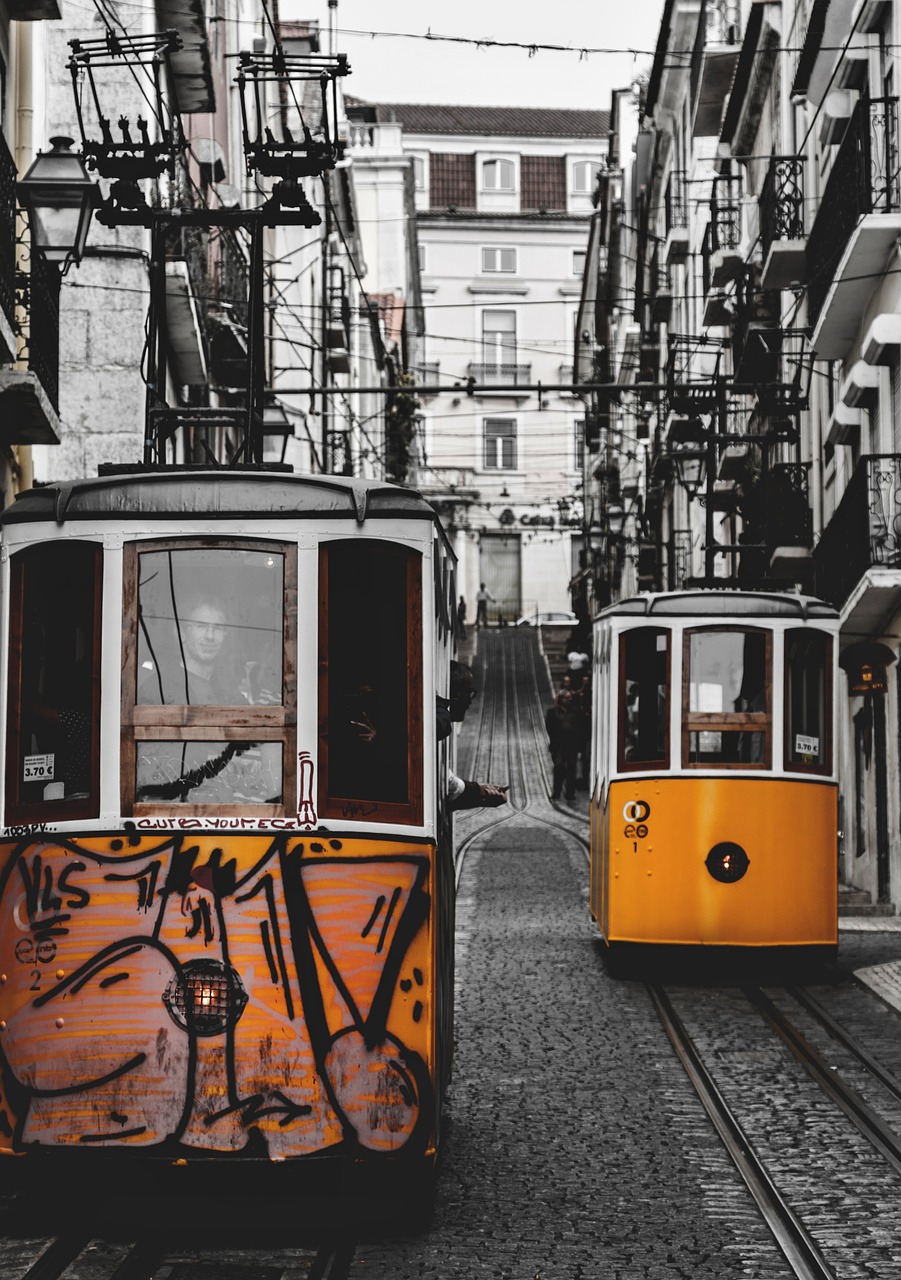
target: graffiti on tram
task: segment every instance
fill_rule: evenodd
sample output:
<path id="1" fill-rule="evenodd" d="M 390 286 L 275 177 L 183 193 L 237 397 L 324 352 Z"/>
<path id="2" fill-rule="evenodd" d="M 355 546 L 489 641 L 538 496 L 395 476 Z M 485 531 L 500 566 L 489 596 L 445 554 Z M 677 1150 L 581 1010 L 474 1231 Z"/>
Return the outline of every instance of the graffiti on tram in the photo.
<path id="1" fill-rule="evenodd" d="M 388 841 L 315 840 L 284 834 L 140 834 L 133 828 L 116 837 L 49 838 L 8 844 L 0 896 L 0 1042 L 4 1079 L 0 1111 L 0 1145 L 166 1146 L 222 1152 L 253 1151 L 275 1160 L 331 1150 L 420 1153 L 434 1121 L 428 1001 L 433 993 L 428 890 L 433 849 Z"/>

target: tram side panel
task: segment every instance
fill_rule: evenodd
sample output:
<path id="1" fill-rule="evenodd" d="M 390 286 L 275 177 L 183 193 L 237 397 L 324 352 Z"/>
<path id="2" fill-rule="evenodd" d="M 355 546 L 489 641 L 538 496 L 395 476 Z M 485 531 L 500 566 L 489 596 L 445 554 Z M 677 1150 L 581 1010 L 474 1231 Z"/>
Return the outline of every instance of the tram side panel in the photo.
<path id="1" fill-rule="evenodd" d="M 399 665 L 411 677 L 407 722 L 419 738 L 408 747 L 409 790 L 405 807 L 393 797 L 380 831 L 377 799 L 369 792 L 343 794 L 320 776 L 312 785 L 310 756 L 298 730 L 296 770 L 285 768 L 285 793 L 281 804 L 213 803 L 211 790 L 228 787 L 229 771 L 205 772 L 205 804 L 131 803 L 119 824 L 76 818 L 83 808 L 99 815 L 97 779 L 75 803 L 51 788 L 44 804 L 16 780 L 24 758 L 41 754 L 23 736 L 23 663 L 13 673 L 5 704 L 7 788 L 0 854 L 0 1148 L 10 1153 L 38 1146 L 84 1151 L 138 1149 L 165 1155 L 244 1153 L 272 1160 L 326 1154 L 433 1158 L 437 1147 L 440 1098 L 449 1069 L 452 990 L 452 872 L 430 703 L 437 667 L 446 665 L 452 640 L 454 580 L 436 539 L 432 558 L 405 551 L 397 579 L 415 616 L 406 630 L 420 650 Z M 158 740 L 276 737 L 277 711 L 244 711 L 237 735 L 211 707 L 183 712 L 142 711 L 132 687 L 124 703 L 148 749 Z M 24 558 L 8 621 L 13 651 L 45 642 L 26 617 L 29 572 L 45 571 L 53 538 L 33 527 L 17 550 L 44 543 L 32 569 Z M 328 688 L 321 680 L 329 656 L 320 648 L 319 711 L 305 719 L 328 737 Z M 136 587 L 126 592 L 125 650 L 135 634 Z M 119 664 L 122 636 L 103 635 L 104 660 Z M 95 708 L 91 741 L 95 772 L 102 752 Z M 252 535 L 236 527 L 231 540 L 255 555 Z M 294 645 L 284 644 L 284 688 L 288 690 Z M 300 671 L 297 690 L 316 690 L 314 673 Z M 87 558 L 98 582 L 99 542 Z M 134 782 L 123 775 L 123 796 L 135 795 Z M 178 735 L 177 717 L 196 727 Z M 267 531 L 266 563 L 271 566 L 272 534 Z M 436 779 L 422 796 L 425 771 Z M 122 767 L 137 766 L 134 747 Z M 294 716 L 285 694 L 286 722 Z"/>

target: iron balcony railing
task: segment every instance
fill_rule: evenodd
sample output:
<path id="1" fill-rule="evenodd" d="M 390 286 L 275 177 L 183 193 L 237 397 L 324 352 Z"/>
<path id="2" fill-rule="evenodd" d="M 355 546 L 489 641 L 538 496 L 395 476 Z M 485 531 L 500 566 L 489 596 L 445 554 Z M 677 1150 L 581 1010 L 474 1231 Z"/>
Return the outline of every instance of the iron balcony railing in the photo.
<path id="1" fill-rule="evenodd" d="M 526 384 L 530 382 L 531 374 L 531 364 L 503 363 L 496 364 L 472 363 L 468 367 L 468 376 L 485 385 L 511 385 Z"/>
<path id="2" fill-rule="evenodd" d="M 775 382 L 778 377 L 783 334 L 780 324 L 780 300 L 778 292 L 761 290 L 756 287 L 756 278 L 747 271 L 739 282 L 736 293 L 736 306 L 732 341 L 734 378 L 736 382 L 766 386 Z"/>
<path id="3" fill-rule="evenodd" d="M 672 335 L 668 335 L 666 369 L 667 399 L 670 408 L 678 412 L 702 412 L 715 406 L 720 394 L 720 368 L 723 348 L 717 343 L 708 343 L 704 335 Z"/>
<path id="4" fill-rule="evenodd" d="M 768 548 L 785 547 L 810 547 L 812 542 L 812 515 L 809 503 L 808 488 L 808 465 L 796 463 L 777 463 L 772 466 L 767 477 L 766 528 L 765 535 Z"/>
<path id="5" fill-rule="evenodd" d="M 16 166 L 3 137 L 0 133 L 0 307 L 11 328 L 15 326 L 16 286 Z"/>
<path id="6" fill-rule="evenodd" d="M 803 193 L 803 157 L 772 157 L 759 197 L 760 230 L 763 260 L 766 261 L 770 248 L 775 241 L 791 241 L 803 239 L 805 231 Z"/>
<path id="7" fill-rule="evenodd" d="M 692 534 L 690 530 L 682 530 L 676 529 L 671 532 L 667 561 L 667 590 L 677 590 L 682 588 L 688 579 L 692 577 Z"/>
<path id="8" fill-rule="evenodd" d="M 18 359 L 27 359 L 29 371 L 35 374 L 55 412 L 59 413 L 59 338 L 60 272 L 54 264 L 48 263 L 41 251 L 32 249 L 29 264 L 29 271 L 17 271 L 16 302 L 22 309 L 22 318 L 14 325 L 18 343 Z"/>
<path id="9" fill-rule="evenodd" d="M 687 228 L 689 224 L 688 215 L 688 192 L 685 171 L 674 170 L 670 173 L 665 193 L 665 224 L 667 233 L 677 228 Z"/>
<path id="10" fill-rule="evenodd" d="M 714 181 L 710 207 L 711 247 L 714 253 L 722 250 L 738 248 L 741 240 L 741 210 L 740 181 L 732 175 L 720 175 Z"/>
<path id="11" fill-rule="evenodd" d="M 864 455 L 860 460 L 840 502 L 814 551 L 816 593 L 839 608 L 844 605 L 863 576 L 870 568 L 901 568 L 901 454 Z"/>
<path id="12" fill-rule="evenodd" d="M 828 179 L 808 241 L 808 259 L 813 268 L 808 290 L 808 324 L 815 326 L 827 296 L 840 259 L 861 216 L 872 213 L 895 213 L 901 208 L 901 177 L 898 170 L 898 98 L 861 99 L 854 109 Z"/>

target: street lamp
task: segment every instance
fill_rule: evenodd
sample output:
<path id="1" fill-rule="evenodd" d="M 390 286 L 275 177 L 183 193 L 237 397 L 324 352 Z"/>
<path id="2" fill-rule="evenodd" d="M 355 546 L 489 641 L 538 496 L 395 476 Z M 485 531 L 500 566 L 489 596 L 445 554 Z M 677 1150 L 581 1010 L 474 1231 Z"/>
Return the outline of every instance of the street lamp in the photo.
<path id="1" fill-rule="evenodd" d="M 63 275 L 72 263 L 81 262 L 93 212 L 100 202 L 100 191 L 90 177 L 80 157 L 71 151 L 74 139 L 58 136 L 50 139 L 52 151 L 39 153 L 27 173 L 17 184 L 18 197 L 28 216 L 32 245 L 40 249 L 47 260 L 61 265 Z"/>
<path id="2" fill-rule="evenodd" d="M 689 449 L 671 449 L 671 457 L 675 466 L 679 482 L 686 491 L 691 499 L 696 498 L 705 482 L 707 461 L 707 450 Z"/>

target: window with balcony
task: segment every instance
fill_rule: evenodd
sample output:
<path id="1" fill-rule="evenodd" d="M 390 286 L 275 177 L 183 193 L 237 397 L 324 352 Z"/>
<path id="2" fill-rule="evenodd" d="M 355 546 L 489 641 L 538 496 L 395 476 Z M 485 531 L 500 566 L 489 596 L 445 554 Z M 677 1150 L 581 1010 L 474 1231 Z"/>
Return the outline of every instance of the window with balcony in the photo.
<path id="1" fill-rule="evenodd" d="M 482 312 L 482 340 L 483 362 L 487 369 L 498 371 L 504 366 L 515 366 L 517 354 L 516 323 L 516 313 L 511 310 L 492 310 Z"/>
<path id="2" fill-rule="evenodd" d="M 483 273 L 515 273 L 517 266 L 517 251 L 515 247 L 486 247 L 481 249 L 481 269 Z"/>
<path id="3" fill-rule="evenodd" d="M 513 192 L 515 188 L 515 166 L 513 160 L 497 158 L 484 161 L 482 165 L 482 188 L 486 191 Z"/>
<path id="4" fill-rule="evenodd" d="M 515 419 L 503 418 L 485 418 L 484 423 L 484 466 L 486 470 L 515 470 L 517 466 L 517 423 Z"/>

